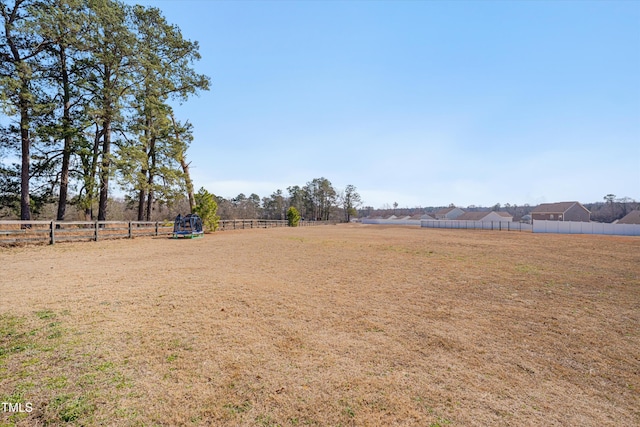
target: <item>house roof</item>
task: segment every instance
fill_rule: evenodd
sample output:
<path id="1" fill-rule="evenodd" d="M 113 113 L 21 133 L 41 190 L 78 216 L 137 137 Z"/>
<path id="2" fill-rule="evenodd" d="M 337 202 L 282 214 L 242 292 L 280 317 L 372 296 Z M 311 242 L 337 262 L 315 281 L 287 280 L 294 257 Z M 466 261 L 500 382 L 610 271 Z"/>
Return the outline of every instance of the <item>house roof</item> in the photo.
<path id="1" fill-rule="evenodd" d="M 581 207 L 586 210 L 579 202 L 574 201 L 572 202 L 567 202 L 549 203 L 541 204 L 532 210 L 532 213 L 562 214 L 568 210 L 577 203 Z"/>
<path id="2" fill-rule="evenodd" d="M 513 216 L 507 212 L 501 211 L 495 211 L 495 213 L 502 217 L 509 218 L 507 217 L 511 217 L 512 218 Z"/>
<path id="3" fill-rule="evenodd" d="M 455 219 L 457 220 L 478 221 L 482 220 L 490 214 L 494 213 L 501 217 L 508 218 L 513 218 L 508 212 L 490 211 L 480 211 L 478 212 L 466 212 Z"/>
<path id="4" fill-rule="evenodd" d="M 640 210 L 635 210 L 629 213 L 618 221 L 617 224 L 640 224 Z"/>
<path id="5" fill-rule="evenodd" d="M 441 215 L 445 215 L 450 212 L 456 209 L 460 209 L 456 207 L 449 207 L 447 208 L 442 208 L 435 212 L 435 214 Z"/>
<path id="6" fill-rule="evenodd" d="M 486 212 L 466 212 L 456 218 L 456 220 L 469 221 L 479 221 L 491 213 L 489 212 L 484 211 Z"/>
<path id="7" fill-rule="evenodd" d="M 444 215 L 448 213 L 454 209 L 455 208 L 442 208 L 435 212 L 436 214 L 440 214 Z"/>

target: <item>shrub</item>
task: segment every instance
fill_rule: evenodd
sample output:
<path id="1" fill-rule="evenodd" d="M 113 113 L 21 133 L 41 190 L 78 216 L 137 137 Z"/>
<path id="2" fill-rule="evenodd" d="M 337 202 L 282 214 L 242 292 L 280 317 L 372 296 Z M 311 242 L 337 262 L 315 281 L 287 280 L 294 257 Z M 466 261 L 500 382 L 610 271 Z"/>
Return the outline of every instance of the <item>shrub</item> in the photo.
<path id="1" fill-rule="evenodd" d="M 203 225 L 206 231 L 215 231 L 218 227 L 219 216 L 217 216 L 217 210 L 218 206 L 214 196 L 202 187 L 195 196 L 196 205 L 195 212 L 202 219 Z"/>
<path id="2" fill-rule="evenodd" d="M 288 225 L 292 227 L 297 227 L 301 218 L 300 214 L 296 208 L 292 206 L 287 211 L 287 215 Z"/>

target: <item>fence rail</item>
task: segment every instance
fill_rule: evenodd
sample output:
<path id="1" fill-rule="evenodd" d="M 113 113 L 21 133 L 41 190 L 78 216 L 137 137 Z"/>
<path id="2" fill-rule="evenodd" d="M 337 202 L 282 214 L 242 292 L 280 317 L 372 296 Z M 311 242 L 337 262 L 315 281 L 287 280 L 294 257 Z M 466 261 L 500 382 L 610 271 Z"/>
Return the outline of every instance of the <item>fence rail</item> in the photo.
<path id="1" fill-rule="evenodd" d="M 284 227 L 288 226 L 288 220 L 267 220 L 245 219 L 239 220 L 219 220 L 219 231 L 243 229 L 262 228 Z M 301 226 L 313 226 L 334 223 L 329 221 L 300 221 L 298 225 Z"/>
<path id="2" fill-rule="evenodd" d="M 0 221 L 0 244 L 21 243 L 47 243 L 54 244 L 58 242 L 73 241 L 96 241 L 106 239 L 139 237 L 146 236 L 154 236 L 171 235 L 173 231 L 173 223 L 169 222 L 134 221 L 30 221 Z"/>
<path id="3" fill-rule="evenodd" d="M 465 229 L 478 229 L 487 230 L 510 231 L 532 231 L 532 225 L 526 223 L 506 221 L 475 221 L 453 220 L 423 220 L 420 227 L 427 228 Z"/>
<path id="4" fill-rule="evenodd" d="M 394 225 L 415 226 L 421 226 L 421 220 L 404 220 L 382 219 L 373 219 L 365 218 L 360 221 L 363 224 L 367 224 L 390 225 Z"/>
<path id="5" fill-rule="evenodd" d="M 45 243 L 54 244 L 58 242 L 77 241 L 97 241 L 105 239 L 128 238 L 147 236 L 169 236 L 173 234 L 173 222 L 169 221 L 43 221 L 39 220 L 19 221 L 0 221 L 0 244 L 29 243 Z M 288 226 L 287 220 L 220 220 L 218 231 L 281 227 Z M 300 221 L 298 226 L 309 226 L 327 224 L 332 223 L 327 221 Z"/>

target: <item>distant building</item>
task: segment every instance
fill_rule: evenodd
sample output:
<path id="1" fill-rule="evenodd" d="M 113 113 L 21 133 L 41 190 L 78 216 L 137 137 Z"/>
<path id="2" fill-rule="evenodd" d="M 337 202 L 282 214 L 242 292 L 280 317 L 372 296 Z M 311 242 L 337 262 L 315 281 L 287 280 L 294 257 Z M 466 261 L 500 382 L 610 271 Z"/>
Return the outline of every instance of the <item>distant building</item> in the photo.
<path id="1" fill-rule="evenodd" d="M 578 202 L 560 202 L 556 203 L 550 203 L 542 204 L 533 209 L 531 213 L 532 220 L 565 221 L 590 222 L 590 211 Z"/>
<path id="2" fill-rule="evenodd" d="M 640 224 L 640 210 L 634 210 L 616 222 L 618 224 Z"/>
<path id="3" fill-rule="evenodd" d="M 435 212 L 435 218 L 439 220 L 454 220 L 461 215 L 465 213 L 462 209 L 455 207 L 450 207 L 448 208 L 444 208 L 439 210 Z"/>
<path id="4" fill-rule="evenodd" d="M 455 219 L 461 221 L 470 221 L 493 222 L 513 222 L 513 216 L 506 212 L 501 212 L 491 211 L 489 212 L 486 211 L 482 212 L 466 212 Z"/>

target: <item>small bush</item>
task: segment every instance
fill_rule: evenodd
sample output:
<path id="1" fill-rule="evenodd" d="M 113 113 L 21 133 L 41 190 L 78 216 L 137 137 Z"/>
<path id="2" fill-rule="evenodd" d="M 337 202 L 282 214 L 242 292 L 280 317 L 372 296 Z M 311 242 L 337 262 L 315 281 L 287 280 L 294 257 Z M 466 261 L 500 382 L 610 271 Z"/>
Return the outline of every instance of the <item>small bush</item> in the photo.
<path id="1" fill-rule="evenodd" d="M 217 214 L 217 210 L 218 206 L 215 200 L 215 196 L 202 187 L 195 196 L 196 204 L 195 213 L 199 215 L 203 222 L 204 227 L 206 231 L 215 231 L 218 227 L 219 216 Z"/>
<path id="2" fill-rule="evenodd" d="M 287 215 L 288 225 L 292 227 L 297 227 L 301 218 L 300 214 L 296 208 L 292 206 L 287 211 Z"/>

